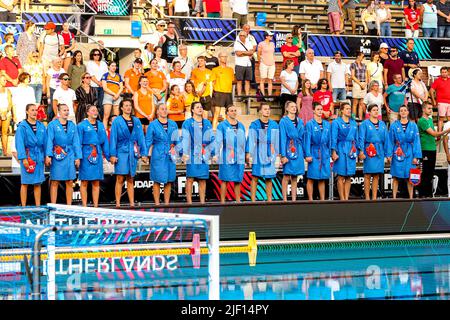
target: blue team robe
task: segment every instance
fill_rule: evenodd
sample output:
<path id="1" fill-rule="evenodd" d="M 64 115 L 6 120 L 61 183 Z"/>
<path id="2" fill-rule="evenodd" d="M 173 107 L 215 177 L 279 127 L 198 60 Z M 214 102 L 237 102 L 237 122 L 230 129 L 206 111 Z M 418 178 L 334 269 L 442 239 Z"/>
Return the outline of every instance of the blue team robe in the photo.
<path id="1" fill-rule="evenodd" d="M 269 119 L 267 130 L 263 130 L 261 126 L 261 121 L 258 119 L 251 123 L 246 145 L 246 153 L 249 153 L 252 158 L 252 176 L 259 177 L 266 179 L 270 179 L 276 177 L 276 170 L 275 165 L 276 157 L 279 153 L 279 125 L 274 121 Z"/>
<path id="2" fill-rule="evenodd" d="M 368 119 L 362 122 L 359 128 L 359 149 L 362 150 L 366 157 L 364 161 L 363 168 L 363 174 L 380 174 L 384 173 L 384 158 L 390 155 L 389 152 L 389 137 L 387 127 L 383 121 L 379 121 L 379 127 L 377 131 L 374 124 Z M 369 157 L 366 150 L 372 142 L 376 149 L 377 153 L 376 157 Z"/>
<path id="3" fill-rule="evenodd" d="M 18 124 L 15 137 L 15 145 L 17 152 L 18 159 L 20 163 L 21 173 L 21 183 L 27 185 L 41 184 L 45 179 L 44 172 L 45 150 L 47 135 L 45 126 L 39 121 L 36 122 L 37 130 L 35 134 L 29 124 L 24 120 Z M 32 173 L 27 173 L 22 160 L 29 158 L 28 156 L 35 162 L 35 171 Z M 28 149 L 28 155 L 27 154 Z"/>
<path id="4" fill-rule="evenodd" d="M 331 167 L 330 163 L 331 151 L 331 126 L 328 121 L 323 120 L 322 122 L 323 130 L 314 118 L 306 124 L 306 129 L 304 146 L 305 152 L 305 157 L 312 157 L 312 162 L 308 163 L 307 179 L 320 180 L 329 179 L 331 174 Z"/>
<path id="5" fill-rule="evenodd" d="M 212 129 L 212 125 L 210 121 L 206 119 L 202 119 L 202 130 L 199 126 L 198 122 L 193 119 L 195 118 L 189 118 L 182 123 L 182 145 L 183 155 L 188 155 L 189 157 L 186 166 L 186 177 L 190 178 L 207 179 L 209 178 L 209 166 L 208 162 L 214 155 L 214 141 L 215 137 Z M 206 152 L 202 156 L 202 149 Z"/>
<path id="6" fill-rule="evenodd" d="M 305 128 L 302 120 L 297 116 L 297 127 L 295 127 L 293 122 L 286 116 L 281 119 L 279 123 L 280 131 L 280 153 L 282 157 L 286 157 L 289 161 L 283 165 L 283 174 L 288 175 L 302 175 L 305 173 L 304 158 L 303 143 Z M 296 150 L 296 159 L 291 159 L 291 155 L 292 151 L 289 149 L 293 146 Z"/>
<path id="7" fill-rule="evenodd" d="M 134 177 L 136 173 L 137 164 L 139 157 L 148 155 L 148 149 L 146 148 L 145 139 L 141 122 L 138 118 L 132 116 L 134 126 L 132 132 L 129 131 L 126 121 L 122 116 L 118 116 L 113 120 L 111 128 L 110 139 L 110 155 L 119 158 L 114 168 L 114 173 L 117 175 L 127 175 Z"/>
<path id="8" fill-rule="evenodd" d="M 76 169 L 74 161 L 82 158 L 82 155 L 79 137 L 76 125 L 71 121 L 67 121 L 67 133 L 64 129 L 58 118 L 48 123 L 47 133 L 46 156 L 52 157 L 52 162 L 50 168 L 50 179 L 57 181 L 65 181 L 74 180 L 76 177 Z M 54 148 L 58 146 L 62 147 L 67 154 L 64 159 L 58 161 L 55 157 Z"/>
<path id="9" fill-rule="evenodd" d="M 109 160 L 109 144 L 105 128 L 102 122 L 97 120 L 97 132 L 93 125 L 86 119 L 78 124 L 78 132 L 82 150 L 82 158 L 80 162 L 79 173 L 79 179 L 89 181 L 102 180 L 104 179 L 103 168 L 103 155 Z M 97 152 L 97 162 L 94 164 L 89 161 L 88 158 L 93 150 L 92 145 L 96 146 Z"/>
<path id="10" fill-rule="evenodd" d="M 392 156 L 391 169 L 391 175 L 394 177 L 404 179 L 409 178 L 409 172 L 411 168 L 416 167 L 412 162 L 414 158 L 418 159 L 422 157 L 420 138 L 417 125 L 410 120 L 407 126 L 406 131 L 404 131 L 400 121 L 398 120 L 391 125 L 389 132 L 390 143 L 391 149 L 388 156 Z M 400 162 L 395 153 L 399 145 L 404 154 L 404 158 Z"/>
<path id="11" fill-rule="evenodd" d="M 335 150 L 339 158 L 334 163 L 333 170 L 337 175 L 346 177 L 355 175 L 356 171 L 356 165 L 358 153 L 358 126 L 355 120 L 351 119 L 348 124 L 341 118 L 334 120 L 331 126 L 331 150 Z M 355 158 L 352 158 L 352 146 L 355 150 Z"/>
<path id="12" fill-rule="evenodd" d="M 176 152 L 179 141 L 179 137 L 177 124 L 168 118 L 168 131 L 164 130 L 162 124 L 157 120 L 152 121 L 147 128 L 146 139 L 146 145 L 149 150 L 153 146 L 150 165 L 150 179 L 155 182 L 162 183 L 174 182 L 176 178 L 176 164 L 172 159 L 170 152 L 172 144 Z"/>
<path id="13" fill-rule="evenodd" d="M 219 163 L 219 178 L 221 181 L 234 182 L 240 183 L 243 179 L 245 166 L 245 147 L 246 143 L 245 128 L 242 123 L 238 122 L 238 128 L 236 132 L 227 119 L 218 125 L 216 135 L 216 154 L 218 155 Z"/>

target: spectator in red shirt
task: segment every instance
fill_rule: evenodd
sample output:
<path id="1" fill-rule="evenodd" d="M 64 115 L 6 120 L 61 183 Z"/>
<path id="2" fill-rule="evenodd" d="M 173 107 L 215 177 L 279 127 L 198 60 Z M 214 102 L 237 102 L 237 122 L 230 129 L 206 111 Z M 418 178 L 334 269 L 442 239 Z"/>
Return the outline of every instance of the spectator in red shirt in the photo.
<path id="1" fill-rule="evenodd" d="M 318 86 L 319 90 L 314 93 L 313 96 L 313 102 L 317 102 L 321 104 L 323 108 L 322 118 L 325 119 L 330 120 L 334 118 L 334 105 L 333 100 L 332 93 L 329 89 L 329 85 L 327 80 L 325 79 L 320 79 L 318 82 Z"/>
<path id="2" fill-rule="evenodd" d="M 75 35 L 71 32 L 69 28 L 70 26 L 68 22 L 64 22 L 62 26 L 63 29 L 59 32 L 59 36 L 60 34 L 64 40 L 65 53 L 63 57 L 63 67 L 66 71 L 67 72 L 73 56 L 73 51 L 75 48 Z"/>
<path id="3" fill-rule="evenodd" d="M 8 44 L 5 48 L 5 52 L 6 56 L 0 60 L 0 70 L 1 74 L 5 76 L 6 80 L 7 80 L 6 87 L 10 87 L 17 86 L 18 82 L 18 77 L 21 72 L 22 74 L 22 67 L 18 58 L 14 56 L 14 47 Z"/>
<path id="4" fill-rule="evenodd" d="M 411 37 L 417 38 L 419 35 L 419 29 L 421 12 L 419 7 L 417 6 L 416 1 L 417 0 L 409 0 L 409 2 L 408 6 L 404 10 L 404 14 L 406 22 L 406 26 L 405 35 L 406 38 L 413 38 Z"/>
<path id="5" fill-rule="evenodd" d="M 283 64 L 284 66 L 287 60 L 292 60 L 294 63 L 294 70 L 298 75 L 299 73 L 299 66 L 300 64 L 298 58 L 301 54 L 298 46 L 294 45 L 293 44 L 293 37 L 291 33 L 286 34 L 286 44 L 282 45 L 281 48 L 281 52 L 283 56 Z"/>
<path id="6" fill-rule="evenodd" d="M 439 117 L 438 124 L 438 131 L 442 131 L 444 121 L 450 121 L 450 83 L 449 76 L 448 67 L 442 67 L 440 71 L 441 76 L 434 81 L 431 87 L 430 91 L 430 95 L 433 105 L 433 106 L 437 106 L 438 110 Z"/>
<path id="7" fill-rule="evenodd" d="M 215 18 L 221 18 L 222 16 L 221 4 L 221 0 L 203 0 L 203 9 L 204 17 Z"/>
<path id="8" fill-rule="evenodd" d="M 394 47 L 392 47 L 390 51 L 390 58 L 384 62 L 383 76 L 384 80 L 385 88 L 387 90 L 388 86 L 394 83 L 393 77 L 396 73 L 402 75 L 403 82 L 405 79 L 405 74 L 404 61 L 400 58 L 398 56 L 399 52 L 398 48 Z"/>

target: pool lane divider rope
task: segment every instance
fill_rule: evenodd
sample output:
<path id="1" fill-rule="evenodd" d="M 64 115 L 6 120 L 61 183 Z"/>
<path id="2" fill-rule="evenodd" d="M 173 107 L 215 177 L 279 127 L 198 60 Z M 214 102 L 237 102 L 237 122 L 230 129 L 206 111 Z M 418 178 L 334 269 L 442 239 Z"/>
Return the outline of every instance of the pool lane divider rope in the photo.
<path id="1" fill-rule="evenodd" d="M 156 249 L 144 249 L 132 250 L 134 249 L 116 251 L 118 250 L 91 252 L 81 252 L 59 253 L 55 253 L 55 260 L 86 259 L 111 258 L 142 257 L 165 255 L 191 255 L 193 262 L 194 268 L 200 268 L 200 256 L 210 253 L 207 247 L 200 247 L 200 238 L 199 234 L 194 234 L 193 239 L 192 248 Z M 225 254 L 248 253 L 249 257 L 249 266 L 256 266 L 257 247 L 256 236 L 255 232 L 250 232 L 248 244 L 247 246 L 222 246 L 219 250 L 220 254 Z M 22 261 L 24 256 L 19 254 L 2 256 L 0 252 L 0 262 L 5 262 Z M 45 260 L 48 258 L 48 254 L 42 254 L 41 259 Z M 30 258 L 30 254 L 26 254 L 27 257 Z"/>

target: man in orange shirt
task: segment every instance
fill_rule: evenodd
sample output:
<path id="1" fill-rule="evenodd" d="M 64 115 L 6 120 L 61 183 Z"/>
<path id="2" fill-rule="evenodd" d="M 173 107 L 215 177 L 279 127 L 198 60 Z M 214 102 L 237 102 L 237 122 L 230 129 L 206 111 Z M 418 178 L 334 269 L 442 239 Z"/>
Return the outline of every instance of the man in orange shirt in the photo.
<path id="1" fill-rule="evenodd" d="M 139 80 L 140 78 L 143 74 L 143 62 L 141 58 L 136 58 L 133 64 L 133 68 L 128 69 L 125 73 L 124 76 L 125 89 L 124 96 L 126 98 L 132 98 L 135 92 L 138 90 L 139 86 Z"/>
<path id="2" fill-rule="evenodd" d="M 212 83 L 214 79 L 212 71 L 206 68 L 206 57 L 202 56 L 197 57 L 198 67 L 193 70 L 191 74 L 191 80 L 194 84 L 196 92 L 200 97 L 200 101 L 202 104 L 204 112 L 203 117 L 206 119 L 208 116 L 209 111 L 211 111 L 212 105 Z"/>
<path id="3" fill-rule="evenodd" d="M 219 56 L 219 66 L 212 69 L 213 77 L 214 88 L 213 95 L 213 123 L 212 121 L 213 130 L 216 130 L 221 109 L 233 104 L 232 93 L 232 87 L 234 79 L 234 72 L 233 68 L 227 66 L 227 61 L 228 55 L 224 52 L 220 52 L 218 58 Z"/>

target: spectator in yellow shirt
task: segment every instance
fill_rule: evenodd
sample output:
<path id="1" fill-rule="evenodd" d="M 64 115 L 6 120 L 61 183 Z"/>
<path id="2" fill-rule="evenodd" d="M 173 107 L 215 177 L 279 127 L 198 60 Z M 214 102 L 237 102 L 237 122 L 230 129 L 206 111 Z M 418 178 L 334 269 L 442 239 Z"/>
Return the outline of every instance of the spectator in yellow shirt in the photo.
<path id="1" fill-rule="evenodd" d="M 197 57 L 198 67 L 193 70 L 191 74 L 191 80 L 194 84 L 195 90 L 199 96 L 203 107 L 204 112 L 203 117 L 206 119 L 208 116 L 208 112 L 211 111 L 212 105 L 212 89 L 213 75 L 212 71 L 206 68 L 206 57 L 202 56 Z"/>
<path id="2" fill-rule="evenodd" d="M 213 75 L 213 91 L 213 123 L 212 121 L 213 130 L 216 130 L 221 109 L 233 104 L 232 93 L 232 87 L 234 79 L 234 72 L 233 68 L 227 66 L 227 61 L 228 55 L 224 52 L 219 53 L 219 66 L 212 69 Z"/>
<path id="3" fill-rule="evenodd" d="M 186 82 L 184 90 L 184 94 L 185 100 L 184 98 L 185 104 L 185 118 L 187 119 L 191 117 L 191 107 L 192 103 L 200 101 L 200 97 L 197 94 L 195 90 L 194 84 L 190 80 Z"/>

